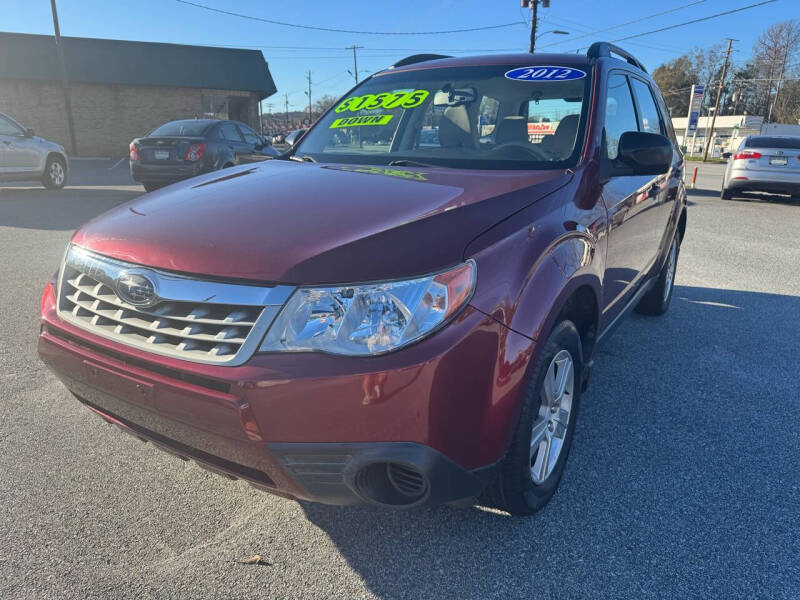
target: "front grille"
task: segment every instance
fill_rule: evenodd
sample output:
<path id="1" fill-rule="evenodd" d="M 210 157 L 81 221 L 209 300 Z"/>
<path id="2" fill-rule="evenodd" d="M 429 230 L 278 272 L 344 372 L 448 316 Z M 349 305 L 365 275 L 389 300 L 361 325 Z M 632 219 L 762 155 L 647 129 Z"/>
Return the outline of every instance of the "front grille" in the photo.
<path id="1" fill-rule="evenodd" d="M 113 340 L 159 354 L 169 355 L 196 362 L 238 364 L 249 358 L 276 314 L 291 292 L 291 288 L 284 286 L 263 287 L 199 280 L 116 261 L 72 246 L 68 251 L 61 271 L 59 289 L 59 316 L 84 329 Z M 135 306 L 136 296 L 125 301 L 117 291 L 120 279 L 132 273 L 145 277 L 153 286 L 153 299 L 144 306 Z"/>

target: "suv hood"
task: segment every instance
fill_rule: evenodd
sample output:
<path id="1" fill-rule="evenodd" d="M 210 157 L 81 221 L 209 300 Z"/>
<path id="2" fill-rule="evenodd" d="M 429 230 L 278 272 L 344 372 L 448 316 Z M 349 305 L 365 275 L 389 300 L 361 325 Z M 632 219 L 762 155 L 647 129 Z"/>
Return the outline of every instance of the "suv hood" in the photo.
<path id="1" fill-rule="evenodd" d="M 452 169 L 319 164 L 274 160 L 254 165 L 237 167 L 188 180 L 123 204 L 85 224 L 72 238 L 75 244 L 113 258 L 166 270 L 219 277 L 290 283 L 342 283 L 398 278 L 433 272 L 462 261 L 468 242 L 506 217 L 566 184 L 572 176 L 569 171 L 473 171 Z"/>

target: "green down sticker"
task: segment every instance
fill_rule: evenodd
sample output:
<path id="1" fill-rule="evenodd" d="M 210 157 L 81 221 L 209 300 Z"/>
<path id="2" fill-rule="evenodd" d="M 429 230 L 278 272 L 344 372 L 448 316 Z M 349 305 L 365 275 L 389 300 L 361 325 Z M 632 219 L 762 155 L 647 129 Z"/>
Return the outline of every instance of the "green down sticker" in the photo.
<path id="1" fill-rule="evenodd" d="M 382 115 L 373 115 L 349 117 L 335 119 L 330 126 L 331 129 L 336 128 L 377 125 L 384 125 L 389 123 L 392 119 L 394 115 L 387 114 Z"/>

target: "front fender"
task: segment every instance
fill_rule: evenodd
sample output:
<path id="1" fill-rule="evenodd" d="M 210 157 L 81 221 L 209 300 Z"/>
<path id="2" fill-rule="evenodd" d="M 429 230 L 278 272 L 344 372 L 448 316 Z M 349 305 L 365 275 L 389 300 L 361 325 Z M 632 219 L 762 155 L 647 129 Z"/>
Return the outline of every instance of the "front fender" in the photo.
<path id="1" fill-rule="evenodd" d="M 546 338 L 564 304 L 572 293 L 582 286 L 589 286 L 599 307 L 606 239 L 604 234 L 606 217 L 604 208 L 598 203 L 591 209 L 579 211 L 571 201 L 565 204 L 554 194 L 552 198 L 532 207 L 529 214 L 521 214 L 512 234 L 470 255 L 477 263 L 478 282 L 471 304 L 513 330 L 533 340 Z"/>

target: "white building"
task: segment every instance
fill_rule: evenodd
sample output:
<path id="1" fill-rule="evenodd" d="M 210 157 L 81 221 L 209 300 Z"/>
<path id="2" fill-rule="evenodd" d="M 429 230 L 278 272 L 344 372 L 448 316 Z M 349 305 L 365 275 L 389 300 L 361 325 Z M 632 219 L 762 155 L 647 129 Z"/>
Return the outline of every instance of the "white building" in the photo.
<path id="1" fill-rule="evenodd" d="M 716 119 L 712 141 L 713 156 L 720 156 L 722 152 L 729 151 L 738 147 L 740 141 L 746 136 L 756 134 L 789 135 L 800 135 L 800 125 L 764 123 L 764 117 L 749 115 L 720 115 Z M 689 155 L 700 154 L 704 151 L 706 140 L 706 132 L 711 129 L 712 116 L 700 117 L 696 133 L 691 134 L 685 139 L 688 117 L 673 117 L 672 122 L 680 144 L 685 147 Z"/>

